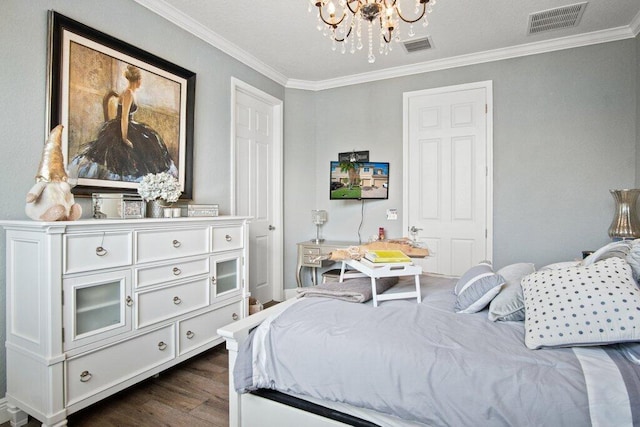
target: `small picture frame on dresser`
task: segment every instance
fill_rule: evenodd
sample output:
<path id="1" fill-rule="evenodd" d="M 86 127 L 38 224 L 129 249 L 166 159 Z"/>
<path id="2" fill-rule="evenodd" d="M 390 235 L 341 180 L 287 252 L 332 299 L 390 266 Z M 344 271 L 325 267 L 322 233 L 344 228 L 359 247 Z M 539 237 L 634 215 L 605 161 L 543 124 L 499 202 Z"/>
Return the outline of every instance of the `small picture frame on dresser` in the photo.
<path id="1" fill-rule="evenodd" d="M 98 219 L 138 219 L 145 218 L 146 210 L 146 204 L 142 198 L 136 195 L 119 193 L 93 193 L 92 198 L 93 218 Z"/>

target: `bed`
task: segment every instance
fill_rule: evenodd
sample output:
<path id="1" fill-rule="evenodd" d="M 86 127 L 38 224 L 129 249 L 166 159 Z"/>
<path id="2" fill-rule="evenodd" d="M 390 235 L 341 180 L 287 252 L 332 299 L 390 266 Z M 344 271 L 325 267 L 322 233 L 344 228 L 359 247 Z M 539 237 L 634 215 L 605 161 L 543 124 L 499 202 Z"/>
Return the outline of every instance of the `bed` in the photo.
<path id="1" fill-rule="evenodd" d="M 230 370 L 230 426 L 364 425 L 395 426 L 445 426 L 449 425 L 518 426 L 540 425 L 571 426 L 597 425 L 640 426 L 640 294 L 630 265 L 622 258 L 592 259 L 589 265 L 563 265 L 529 273 L 522 267 L 495 272 L 481 264 L 460 279 L 424 274 L 421 279 L 422 303 L 416 303 L 415 299 L 386 301 L 374 308 L 369 302 L 360 304 L 324 297 L 292 299 L 218 330 L 227 340 Z M 523 320 L 509 321 L 515 314 L 512 303 L 519 298 Z M 402 280 L 387 292 L 402 292 L 414 282 Z M 508 299 L 504 307 L 491 305 L 500 293 Z M 593 314 L 594 310 L 607 311 L 602 320 Z M 576 292 L 586 289 L 583 301 Z"/>

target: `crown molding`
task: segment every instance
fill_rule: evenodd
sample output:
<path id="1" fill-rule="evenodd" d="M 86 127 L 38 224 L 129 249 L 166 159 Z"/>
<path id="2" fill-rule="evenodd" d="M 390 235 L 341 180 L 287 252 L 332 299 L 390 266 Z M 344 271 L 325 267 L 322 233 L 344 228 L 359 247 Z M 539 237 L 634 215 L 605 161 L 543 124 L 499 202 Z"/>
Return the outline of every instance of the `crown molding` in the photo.
<path id="1" fill-rule="evenodd" d="M 544 53 L 626 39 L 635 37 L 640 30 L 640 14 L 638 14 L 632 23 L 635 27 L 629 26 L 621 27 L 573 36 L 521 45 L 454 57 L 391 68 L 383 70 L 312 82 L 308 81 L 289 79 L 286 84 L 287 88 L 317 91 L 405 76 L 501 60 Z"/>
<path id="2" fill-rule="evenodd" d="M 637 36 L 640 32 L 640 12 L 639 12 L 630 23 L 629 27 L 634 36 Z"/>
<path id="3" fill-rule="evenodd" d="M 284 86 L 287 84 L 287 77 L 232 43 L 213 31 L 209 29 L 174 7 L 162 0 L 134 0 L 135 2 L 148 9 L 218 49 L 267 77 Z"/>

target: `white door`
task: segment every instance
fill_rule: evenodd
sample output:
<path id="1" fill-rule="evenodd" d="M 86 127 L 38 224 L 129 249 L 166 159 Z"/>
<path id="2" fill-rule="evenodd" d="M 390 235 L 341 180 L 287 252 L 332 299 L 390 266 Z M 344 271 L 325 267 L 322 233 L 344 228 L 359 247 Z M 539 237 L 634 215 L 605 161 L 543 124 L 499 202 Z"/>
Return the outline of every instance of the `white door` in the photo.
<path id="1" fill-rule="evenodd" d="M 234 203 L 236 215 L 251 217 L 249 224 L 249 290 L 252 296 L 263 302 L 282 299 L 283 288 L 282 275 L 283 254 L 282 245 L 282 102 L 252 87 L 234 79 L 232 83 L 233 102 L 232 131 L 234 167 Z"/>
<path id="2" fill-rule="evenodd" d="M 404 227 L 408 234 L 427 246 L 431 254 L 420 262 L 425 272 L 459 276 L 473 265 L 483 260 L 492 260 L 492 156 L 491 81 L 473 84 L 407 93 L 404 97 L 405 140 L 404 145 L 405 182 L 404 189 Z"/>

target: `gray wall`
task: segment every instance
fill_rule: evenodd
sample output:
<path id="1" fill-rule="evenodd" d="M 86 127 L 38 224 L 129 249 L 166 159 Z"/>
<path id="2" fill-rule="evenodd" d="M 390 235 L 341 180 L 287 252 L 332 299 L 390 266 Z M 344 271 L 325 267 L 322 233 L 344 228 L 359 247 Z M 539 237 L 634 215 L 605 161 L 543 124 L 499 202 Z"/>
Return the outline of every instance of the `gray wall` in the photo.
<path id="1" fill-rule="evenodd" d="M 195 114 L 194 175 L 193 199 L 199 203 L 218 203 L 222 214 L 230 213 L 230 80 L 233 76 L 280 99 L 284 99 L 284 88 L 134 2 L 130 0 L 37 1 L 3 0 L 0 18 L 0 77 L 0 90 L 2 102 L 0 106 L 0 145 L 2 149 L 3 183 L 0 187 L 0 219 L 26 219 L 24 212 L 24 197 L 33 183 L 45 139 L 47 10 L 52 9 L 62 14 L 197 73 Z M 3 260 L 0 266 L 0 341 L 5 342 L 5 265 Z M 0 396 L 4 396 L 6 389 L 5 352 L 0 350 Z M 82 199 L 81 203 L 88 217 L 89 210 L 88 199 Z M 5 259 L 5 248 L 3 243 L 0 247 L 0 259 Z M 5 237 L 2 231 L 0 238 L 3 242 Z"/>
<path id="2" fill-rule="evenodd" d="M 292 179 L 315 173 L 315 198 L 311 200 L 306 196 L 298 202 L 287 204 L 287 214 L 292 218 L 299 218 L 299 228 L 307 233 L 290 235 L 285 250 L 286 287 L 292 287 L 295 258 L 294 239 L 304 240 L 313 236 L 314 228 L 309 218 L 311 208 L 328 209 L 329 219 L 323 228 L 326 239 L 357 240 L 361 206 L 360 202 L 330 201 L 327 193 L 329 161 L 337 159 L 337 153 L 352 150 L 369 150 L 372 161 L 391 161 L 390 200 L 366 202 L 361 237 L 365 240 L 383 226 L 391 237 L 404 235 L 400 221 L 386 221 L 386 208 L 397 208 L 402 218 L 402 96 L 404 92 L 487 80 L 494 81 L 494 263 L 498 267 L 515 262 L 526 261 L 541 266 L 548 263 L 579 258 L 582 250 L 597 248 L 608 241 L 607 230 L 613 214 L 613 201 L 608 189 L 633 187 L 636 179 L 636 105 L 640 96 L 637 91 L 639 43 L 636 39 L 616 42 L 405 77 L 318 92 L 302 110 L 315 111 L 315 146 L 302 153 L 294 165 L 288 164 L 286 174 L 291 180 L 288 192 L 298 196 L 310 188 L 309 180 Z M 290 132 L 308 132 L 308 122 L 292 121 L 286 129 Z M 300 92 L 287 89 L 286 100 Z M 299 142 L 287 139 L 287 149 Z"/>

